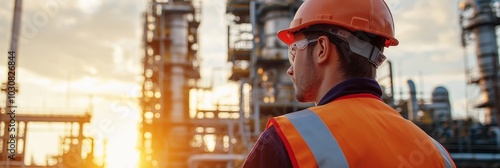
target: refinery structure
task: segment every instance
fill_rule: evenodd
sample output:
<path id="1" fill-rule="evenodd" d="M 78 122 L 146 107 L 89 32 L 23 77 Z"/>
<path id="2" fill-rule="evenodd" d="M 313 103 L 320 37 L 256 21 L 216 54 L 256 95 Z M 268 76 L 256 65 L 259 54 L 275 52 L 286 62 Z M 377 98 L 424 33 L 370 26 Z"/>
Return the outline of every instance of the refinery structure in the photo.
<path id="1" fill-rule="evenodd" d="M 213 86 L 202 85 L 200 72 L 201 64 L 198 28 L 203 21 L 201 15 L 203 0 L 148 0 L 146 10 L 141 17 L 143 25 L 142 48 L 142 57 L 143 72 L 142 93 L 138 101 L 141 108 L 137 149 L 139 153 L 139 168 L 185 168 L 240 167 L 255 142 L 264 129 L 269 118 L 311 107 L 314 104 L 300 103 L 294 99 L 294 86 L 286 72 L 290 65 L 288 58 L 288 47 L 275 37 L 278 30 L 287 28 L 302 0 L 226 0 L 225 5 L 225 12 L 227 19 L 227 46 L 219 46 L 227 48 L 227 63 L 232 65 L 230 74 L 226 80 L 239 85 L 238 96 L 238 104 L 217 104 L 215 109 L 205 109 L 192 104 L 196 98 L 192 94 L 213 90 Z M 498 125 L 500 118 L 500 95 L 497 27 L 500 23 L 500 9 L 494 5 L 495 0 L 462 0 L 458 8 L 463 48 L 467 51 L 465 56 L 467 83 L 472 95 L 482 94 L 482 98 L 472 97 L 470 103 L 474 110 L 484 111 L 486 120 L 482 124 L 475 119 L 454 120 L 448 90 L 441 86 L 434 88 L 429 101 L 418 97 L 418 89 L 412 80 L 407 81 L 409 99 L 396 99 L 391 61 L 387 61 L 379 69 L 378 79 L 384 89 L 383 101 L 398 110 L 402 116 L 413 122 L 443 145 L 450 153 L 458 167 L 500 167 L 500 129 Z M 83 115 L 18 115 L 17 120 L 18 129 L 17 136 L 18 145 L 26 144 L 27 124 L 35 122 L 56 122 L 67 123 L 71 129 L 69 136 L 61 138 L 61 155 L 53 157 L 55 167 L 106 167 L 95 163 L 92 149 L 88 154 L 82 155 L 84 146 L 94 146 L 94 139 L 83 135 L 84 124 L 90 122 L 91 116 L 90 112 Z M 38 167 L 24 165 L 24 147 L 18 148 L 16 161 L 8 160 L 9 152 L 4 144 L 1 149 L 0 167 Z M 11 49 L 16 50 L 20 19 L 22 0 L 16 0 L 12 31 Z M 3 143 L 9 142 L 7 108 L 2 108 L 0 136 Z M 214 148 L 210 149 L 205 137 L 212 137 Z M 5 82 L 1 89 L 6 94 Z"/>

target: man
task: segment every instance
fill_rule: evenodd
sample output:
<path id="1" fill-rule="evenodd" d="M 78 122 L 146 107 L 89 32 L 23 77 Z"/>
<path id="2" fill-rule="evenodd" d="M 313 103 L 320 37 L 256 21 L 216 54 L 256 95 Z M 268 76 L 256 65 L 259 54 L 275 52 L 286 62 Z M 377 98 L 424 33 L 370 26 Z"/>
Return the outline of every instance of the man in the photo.
<path id="1" fill-rule="evenodd" d="M 289 28 L 278 32 L 278 38 L 289 46 L 290 67 L 288 73 L 294 83 L 296 92 L 295 97 L 299 102 L 315 102 L 316 106 L 270 119 L 266 128 L 245 161 L 243 167 L 307 167 L 400 167 L 404 168 L 419 167 L 456 167 L 446 150 L 438 143 L 411 122 L 405 119 L 396 111 L 385 104 L 381 99 L 382 92 L 379 85 L 375 80 L 376 68 L 386 59 L 382 52 L 384 47 L 395 46 L 399 43 L 394 37 L 394 25 L 391 13 L 383 0 L 306 0 L 299 8 Z"/>

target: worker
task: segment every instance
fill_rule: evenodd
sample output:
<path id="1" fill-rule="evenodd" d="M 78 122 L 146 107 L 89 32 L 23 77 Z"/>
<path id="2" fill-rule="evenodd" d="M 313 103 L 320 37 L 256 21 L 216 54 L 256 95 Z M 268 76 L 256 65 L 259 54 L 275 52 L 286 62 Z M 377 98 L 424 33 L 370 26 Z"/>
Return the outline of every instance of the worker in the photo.
<path id="1" fill-rule="evenodd" d="M 268 122 L 266 129 L 259 138 L 243 164 L 244 168 L 270 167 L 268 168 L 291 167 L 311 168 L 316 167 L 326 168 L 363 167 L 405 168 L 420 167 L 425 168 L 456 167 L 447 150 L 410 121 L 405 119 L 396 111 L 381 100 L 382 91 L 380 86 L 375 79 L 376 68 L 382 64 L 386 58 L 383 53 L 384 47 L 395 46 L 400 42 L 394 37 L 394 24 L 391 12 L 384 0 L 305 0 L 298 9 L 288 29 L 280 30 L 277 35 L 282 42 L 289 46 L 289 60 L 291 65 L 287 72 L 294 84 L 296 100 L 300 102 L 314 102 L 316 106 L 272 118 Z"/>

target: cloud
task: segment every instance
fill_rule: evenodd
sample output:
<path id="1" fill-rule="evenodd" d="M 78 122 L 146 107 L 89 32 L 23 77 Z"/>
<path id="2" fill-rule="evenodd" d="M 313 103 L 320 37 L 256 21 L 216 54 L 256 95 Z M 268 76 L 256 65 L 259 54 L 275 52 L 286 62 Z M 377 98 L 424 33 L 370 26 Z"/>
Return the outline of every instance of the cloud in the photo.
<path id="1" fill-rule="evenodd" d="M 95 12 L 99 9 L 101 2 L 97 0 L 79 0 L 78 3 L 79 8 L 85 13 L 90 14 L 94 13 Z"/>
<path id="2" fill-rule="evenodd" d="M 69 2 L 58 9 L 54 15 L 49 17 L 46 25 L 37 25 L 36 16 L 46 12 L 44 5 L 54 0 L 45 0 L 38 3 L 25 1 L 23 15 L 22 35 L 29 36 L 19 47 L 19 56 L 18 65 L 33 73 L 53 79 L 66 79 L 70 72 L 75 80 L 87 75 L 94 75 L 101 78 L 110 78 L 123 81 L 136 82 L 134 75 L 140 75 L 142 65 L 141 64 L 140 41 L 141 34 L 137 33 L 141 26 L 141 13 L 145 2 L 131 1 L 103 1 L 99 3 L 90 4 L 94 11 L 89 13 L 84 11 L 74 2 Z M 11 23 L 1 22 L 1 27 L 10 27 Z M 0 59 L 0 65 L 4 65 L 6 60 Z M 0 43 L 3 47 L 7 43 Z M 11 33 L 2 33 L 3 36 Z M 91 72 L 88 67 L 93 67 Z"/>

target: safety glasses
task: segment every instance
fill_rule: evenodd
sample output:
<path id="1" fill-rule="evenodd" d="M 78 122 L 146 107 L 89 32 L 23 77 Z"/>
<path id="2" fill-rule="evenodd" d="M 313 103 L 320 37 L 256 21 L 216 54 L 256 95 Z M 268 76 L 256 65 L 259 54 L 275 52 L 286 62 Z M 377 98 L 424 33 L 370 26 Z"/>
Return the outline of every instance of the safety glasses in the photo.
<path id="1" fill-rule="evenodd" d="M 294 58 L 295 58 L 295 56 L 298 50 L 300 50 L 305 49 L 308 44 L 318 41 L 318 39 L 309 40 L 307 39 L 302 39 L 304 40 L 300 40 L 293 43 L 289 46 L 289 52 L 291 57 Z"/>

